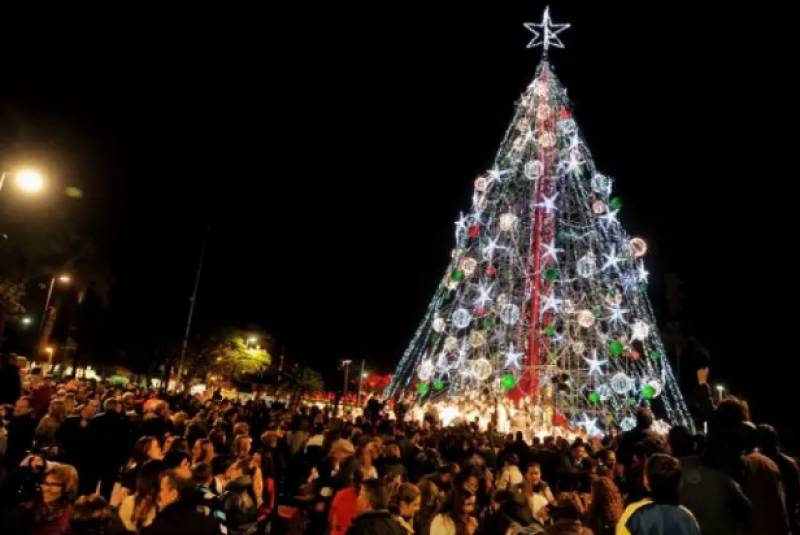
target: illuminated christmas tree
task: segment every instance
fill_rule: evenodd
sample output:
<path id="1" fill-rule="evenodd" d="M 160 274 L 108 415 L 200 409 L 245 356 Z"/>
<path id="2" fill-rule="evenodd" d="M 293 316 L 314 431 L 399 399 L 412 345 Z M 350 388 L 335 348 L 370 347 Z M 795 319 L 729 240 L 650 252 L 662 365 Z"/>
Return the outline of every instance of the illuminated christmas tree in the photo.
<path id="1" fill-rule="evenodd" d="M 633 426 L 633 412 L 638 405 L 650 405 L 672 424 L 693 425 L 665 353 L 647 294 L 648 273 L 644 263 L 647 245 L 641 238 L 629 238 L 618 219 L 623 202 L 612 194 L 612 180 L 597 170 L 577 126 L 565 91 L 548 61 L 548 49 L 563 46 L 558 35 L 570 25 L 553 24 L 546 9 L 541 23 L 525 24 L 534 36 L 528 47 L 542 46 L 543 54 L 534 78 L 518 102 L 513 119 L 490 170 L 475 180 L 471 211 L 457 219 L 452 261 L 386 392 L 391 395 L 414 390 L 419 402 L 441 399 L 481 399 L 488 403 L 509 397 L 526 397 L 594 433 L 613 423 L 625 429 Z"/>

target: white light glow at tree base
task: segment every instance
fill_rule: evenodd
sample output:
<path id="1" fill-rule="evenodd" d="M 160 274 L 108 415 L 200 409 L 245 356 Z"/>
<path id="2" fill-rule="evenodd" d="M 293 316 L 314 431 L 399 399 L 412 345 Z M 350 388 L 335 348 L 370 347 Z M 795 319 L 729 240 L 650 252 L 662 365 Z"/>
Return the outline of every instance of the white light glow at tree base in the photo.
<path id="1" fill-rule="evenodd" d="M 538 407 L 546 426 L 559 419 L 598 434 L 614 424 L 625 430 L 634 426 L 633 413 L 640 405 L 649 405 L 668 422 L 693 428 L 693 423 L 668 362 L 647 293 L 648 273 L 642 261 L 648 247 L 641 238 L 629 238 L 618 219 L 623 202 L 612 194 L 612 180 L 598 171 L 574 119 L 566 93 L 547 60 L 547 47 L 562 45 L 556 36 L 568 26 L 552 24 L 547 10 L 541 24 L 526 25 L 534 34 L 533 45 L 542 45 L 545 52 L 532 82 L 523 94 L 491 169 L 476 179 L 471 210 L 457 220 L 451 263 L 386 392 L 390 395 L 414 392 L 418 402 L 472 400 L 493 407 L 508 399 L 526 399 L 526 405 Z"/>

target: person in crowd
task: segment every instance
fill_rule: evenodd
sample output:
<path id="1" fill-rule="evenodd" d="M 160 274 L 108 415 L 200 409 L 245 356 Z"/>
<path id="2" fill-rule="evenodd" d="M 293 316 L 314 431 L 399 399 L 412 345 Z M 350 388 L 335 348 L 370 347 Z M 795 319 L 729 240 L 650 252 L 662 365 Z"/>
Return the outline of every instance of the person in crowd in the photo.
<path id="1" fill-rule="evenodd" d="M 221 499 L 219 494 L 213 490 L 214 478 L 211 464 L 206 462 L 201 462 L 196 464 L 192 468 L 192 480 L 195 486 L 194 493 L 195 506 L 199 512 L 207 516 L 210 516 L 216 519 L 224 525 L 226 521 L 226 518 Z"/>
<path id="2" fill-rule="evenodd" d="M 632 430 L 624 432 L 620 437 L 619 446 L 617 452 L 618 461 L 625 467 L 630 467 L 634 461 L 633 456 L 635 445 L 642 442 L 649 437 L 655 436 L 655 432 L 652 429 L 654 418 L 652 412 L 647 407 L 639 407 L 635 413 L 636 425 Z"/>
<path id="3" fill-rule="evenodd" d="M 215 455 L 213 443 L 208 438 L 199 438 L 194 443 L 192 450 L 192 461 L 191 463 L 193 466 L 199 463 L 211 463 L 211 462 Z"/>
<path id="4" fill-rule="evenodd" d="M 790 532 L 789 521 L 784 488 L 779 467 L 766 456 L 758 451 L 756 447 L 758 438 L 757 429 L 751 422 L 745 422 L 742 426 L 742 442 L 744 446 L 744 455 L 742 459 L 742 489 L 752 504 L 752 510 L 744 532 L 749 535 L 784 535 Z"/>
<path id="5" fill-rule="evenodd" d="M 673 454 L 681 464 L 682 476 L 679 494 L 680 503 L 693 513 L 704 535 L 741 535 L 751 510 L 751 504 L 736 481 L 726 473 L 707 465 L 703 458 L 697 454 L 695 438 L 686 427 L 676 426 L 669 431 L 669 441 Z"/>
<path id="6" fill-rule="evenodd" d="M 173 471 L 167 470 L 160 477 L 158 504 L 159 512 L 151 525 L 141 530 L 140 535 L 173 535 L 179 533 L 183 533 L 195 535 L 220 535 L 224 532 L 220 524 L 214 519 L 204 515 L 195 508 L 190 496 L 191 481 L 179 477 Z"/>
<path id="7" fill-rule="evenodd" d="M 792 533 L 800 534 L 800 469 L 796 460 L 782 451 L 777 431 L 773 426 L 766 424 L 758 424 L 757 429 L 758 433 L 757 438 L 759 451 L 778 466 L 785 493 L 786 508 Z"/>
<path id="8" fill-rule="evenodd" d="M 36 427 L 36 420 L 33 413 L 33 407 L 31 398 L 27 396 L 22 396 L 17 399 L 14 406 L 12 417 L 6 426 L 8 438 L 7 441 L 5 461 L 7 466 L 11 468 L 18 466 L 32 446 Z"/>
<path id="9" fill-rule="evenodd" d="M 231 446 L 231 454 L 234 459 L 239 459 L 249 457 L 251 453 L 252 443 L 252 438 L 245 434 L 236 435 Z"/>
<path id="10" fill-rule="evenodd" d="M 345 476 L 352 478 L 349 482 L 343 482 L 344 486 L 336 492 L 331 503 L 328 516 L 328 526 L 330 535 L 344 535 L 351 525 L 353 520 L 358 513 L 357 503 L 360 490 L 360 486 L 363 479 L 361 471 L 355 470 Z"/>
<path id="11" fill-rule="evenodd" d="M 122 412 L 122 404 L 117 398 L 109 397 L 103 404 L 103 412 L 94 416 L 89 422 L 89 437 L 94 442 L 92 450 L 92 461 L 101 484 L 100 493 L 104 496 L 109 497 L 117 478 L 120 468 L 126 457 L 131 441 L 130 426 Z M 82 484 L 82 489 L 87 488 Z"/>
<path id="12" fill-rule="evenodd" d="M 524 500 L 524 496 L 508 490 L 498 490 L 493 495 L 489 506 L 480 520 L 475 535 L 491 535 L 497 533 L 521 535 L 538 535 L 544 533 L 544 526 L 540 520 L 534 518 Z"/>
<path id="13" fill-rule="evenodd" d="M 186 479 L 191 479 L 192 476 L 191 467 L 189 456 L 186 452 L 173 449 L 164 455 L 163 460 L 167 468 L 167 469 L 174 470 L 177 476 Z"/>
<path id="14" fill-rule="evenodd" d="M 32 511 L 32 524 L 31 535 L 67 535 L 69 531 L 72 512 L 72 504 L 77 494 L 78 486 L 78 474 L 74 467 L 62 464 L 53 464 L 47 471 L 41 484 L 41 490 L 36 499 L 26 505 Z"/>
<path id="15" fill-rule="evenodd" d="M 22 393 L 22 383 L 20 374 L 20 370 L 17 364 L 17 356 L 13 353 L 0 355 L 0 404 L 11 404 L 15 403 Z"/>
<path id="16" fill-rule="evenodd" d="M 39 421 L 34 434 L 34 442 L 36 445 L 36 450 L 55 445 L 56 441 L 56 434 L 59 428 L 67 418 L 66 407 L 62 398 L 55 398 L 51 401 L 47 414 Z"/>
<path id="17" fill-rule="evenodd" d="M 573 492 L 560 493 L 554 515 L 555 521 L 545 529 L 545 535 L 593 535 L 593 531 L 589 528 L 583 525 L 581 519 L 584 514 L 584 508 L 581 500 L 577 493 Z"/>
<path id="18" fill-rule="evenodd" d="M 229 532 L 233 535 L 253 535 L 257 531 L 258 502 L 254 488 L 255 468 L 250 458 L 245 457 L 235 460 L 229 467 L 226 474 L 227 483 L 224 492 L 221 497 L 222 507 L 224 511 Z"/>
<path id="19" fill-rule="evenodd" d="M 386 487 L 379 479 L 369 479 L 361 483 L 356 506 L 357 514 L 345 535 L 405 535 L 405 530 L 393 517 L 388 509 L 389 503 L 389 496 Z"/>
<path id="20" fill-rule="evenodd" d="M 522 487 L 522 491 L 523 495 L 532 515 L 536 518 L 543 522 L 549 517 L 549 508 L 555 507 L 556 501 L 552 491 L 547 483 L 542 480 L 541 467 L 538 463 L 531 463 L 526 470 Z"/>
<path id="21" fill-rule="evenodd" d="M 135 493 L 127 496 L 123 499 L 119 509 L 119 517 L 127 531 L 135 533 L 148 526 L 154 521 L 158 510 L 158 497 L 160 489 L 160 476 L 168 468 L 162 460 L 152 459 L 144 462 L 140 470 L 138 470 L 135 487 Z"/>
<path id="22" fill-rule="evenodd" d="M 71 518 L 69 535 L 124 535 L 125 529 L 117 515 L 102 496 L 96 494 L 79 496 L 74 505 Z"/>
<path id="23" fill-rule="evenodd" d="M 133 449 L 132 454 L 122 470 L 120 477 L 120 485 L 130 491 L 135 489 L 138 472 L 146 461 L 151 460 L 161 460 L 163 456 L 159 440 L 153 436 L 146 435 L 140 437 L 136 442 Z"/>
<path id="24" fill-rule="evenodd" d="M 608 466 L 613 464 L 598 463 L 594 476 L 591 480 L 591 489 L 589 515 L 589 525 L 596 535 L 613 535 L 616 525 L 624 510 L 624 502 L 620 491 L 612 476 L 612 470 Z"/>
<path id="25" fill-rule="evenodd" d="M 414 535 L 414 520 L 421 506 L 421 493 L 418 487 L 410 483 L 402 483 L 395 494 L 391 497 L 389 509 L 395 519 L 405 531 L 407 535 Z"/>
<path id="26" fill-rule="evenodd" d="M 474 494 L 460 488 L 455 488 L 441 510 L 433 519 L 430 526 L 430 535 L 472 535 L 476 530 L 478 526 L 478 522 L 475 514 L 476 498 Z"/>
<path id="27" fill-rule="evenodd" d="M 616 530 L 616 535 L 701 535 L 700 528 L 693 514 L 680 504 L 679 491 L 682 474 L 680 462 L 668 454 L 658 453 L 651 456 L 646 462 L 644 483 L 649 495 L 644 499 L 630 504 L 619 519 Z"/>
<path id="28" fill-rule="evenodd" d="M 98 468 L 95 458 L 96 450 L 105 446 L 105 444 L 97 441 L 90 428 L 90 424 L 96 413 L 96 404 L 86 402 L 78 410 L 78 414 L 67 418 L 59 427 L 56 432 L 56 439 L 59 446 L 59 458 L 65 462 L 74 466 L 80 474 L 80 494 L 95 493 L 98 477 Z"/>
<path id="29" fill-rule="evenodd" d="M 496 484 L 496 488 L 499 490 L 512 490 L 523 483 L 524 479 L 519 467 L 519 456 L 515 453 L 508 453 L 504 461 L 504 465 Z"/>

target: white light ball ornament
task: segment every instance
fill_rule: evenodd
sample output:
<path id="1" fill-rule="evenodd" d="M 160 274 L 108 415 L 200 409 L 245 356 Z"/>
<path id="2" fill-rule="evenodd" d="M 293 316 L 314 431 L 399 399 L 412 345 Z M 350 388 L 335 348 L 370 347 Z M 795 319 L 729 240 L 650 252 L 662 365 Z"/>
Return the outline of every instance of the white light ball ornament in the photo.
<path id="1" fill-rule="evenodd" d="M 576 264 L 576 272 L 580 277 L 585 278 L 589 278 L 593 276 L 596 272 L 597 267 L 596 264 L 596 258 L 593 253 L 589 252 L 579 259 Z"/>
<path id="2" fill-rule="evenodd" d="M 607 176 L 597 173 L 592 176 L 591 182 L 591 186 L 594 192 L 605 195 L 610 193 L 610 188 L 611 184 L 610 180 Z"/>
<path id="3" fill-rule="evenodd" d="M 474 258 L 470 257 L 466 257 L 459 262 L 459 267 L 466 277 L 471 277 L 474 273 L 477 267 L 478 263 Z"/>
<path id="4" fill-rule="evenodd" d="M 612 397 L 612 392 L 609 386 L 604 384 L 598 386 L 595 390 L 597 393 L 601 401 L 606 401 Z"/>
<path id="5" fill-rule="evenodd" d="M 468 341 L 472 348 L 477 349 L 486 345 L 486 337 L 482 331 L 474 331 L 470 333 Z"/>
<path id="6" fill-rule="evenodd" d="M 433 320 L 432 325 L 432 329 L 437 333 L 443 333 L 446 328 L 446 322 L 442 317 L 438 317 Z"/>
<path id="7" fill-rule="evenodd" d="M 500 315 L 501 321 L 507 325 L 515 325 L 519 321 L 520 317 L 520 310 L 518 306 L 514 304 L 506 304 L 501 307 L 500 311 Z"/>
<path id="8" fill-rule="evenodd" d="M 506 232 L 513 231 L 516 227 L 518 223 L 518 217 L 512 213 L 509 212 L 501 214 L 499 221 L 499 226 L 501 230 Z"/>
<path id="9" fill-rule="evenodd" d="M 471 370 L 474 376 L 480 381 L 484 381 L 490 377 L 493 372 L 493 368 L 490 362 L 485 358 L 481 357 L 472 361 L 471 366 Z"/>
<path id="10" fill-rule="evenodd" d="M 537 180 L 543 175 L 544 171 L 544 164 L 540 160 L 536 159 L 537 160 L 532 160 L 526 163 L 523 171 L 526 177 L 530 180 Z"/>
<path id="11" fill-rule="evenodd" d="M 459 329 L 463 329 L 467 327 L 471 323 L 472 319 L 472 315 L 467 309 L 463 308 L 459 308 L 453 313 L 452 320 L 453 324 Z"/>
<path id="12" fill-rule="evenodd" d="M 419 366 L 417 375 L 421 382 L 425 382 L 429 381 L 432 376 L 434 372 L 434 365 L 429 359 L 425 359 Z"/>
<path id="13" fill-rule="evenodd" d="M 636 425 L 636 420 L 632 417 L 625 417 L 620 423 L 620 429 L 624 432 L 630 431 L 634 429 Z"/>
<path id="14" fill-rule="evenodd" d="M 594 326 L 596 321 L 593 313 L 589 310 L 580 310 L 577 315 L 577 321 L 580 326 L 584 328 L 590 328 Z"/>
<path id="15" fill-rule="evenodd" d="M 631 391 L 635 388 L 635 381 L 625 374 L 620 372 L 611 377 L 610 386 L 613 391 L 618 394 L 622 395 L 627 393 Z"/>
<path id="16" fill-rule="evenodd" d="M 459 343 L 457 338 L 453 336 L 449 336 L 444 340 L 443 348 L 447 351 L 452 352 L 457 350 L 459 346 Z"/>
<path id="17" fill-rule="evenodd" d="M 571 118 L 566 118 L 568 119 L 563 119 L 558 122 L 558 128 L 562 135 L 569 136 L 575 133 L 577 126 L 575 120 Z"/>
<path id="18" fill-rule="evenodd" d="M 604 214 L 607 208 L 606 204 L 601 200 L 597 200 L 593 202 L 592 206 L 592 210 L 595 215 L 599 215 Z"/>
<path id="19" fill-rule="evenodd" d="M 631 255 L 635 258 L 639 258 L 645 255 L 647 251 L 647 243 L 641 238 L 636 237 L 630 240 L 629 244 L 629 248 Z"/>
<path id="20" fill-rule="evenodd" d="M 518 152 L 522 152 L 525 150 L 527 143 L 527 139 L 525 135 L 519 135 L 514 141 L 512 145 L 513 151 Z"/>
<path id="21" fill-rule="evenodd" d="M 527 117 L 523 117 L 517 122 L 516 129 L 522 132 L 526 132 L 526 131 L 530 130 L 531 125 L 530 121 Z"/>
<path id="22" fill-rule="evenodd" d="M 650 331 L 650 326 L 646 323 L 638 319 L 632 326 L 632 330 L 631 341 L 639 340 L 640 341 L 645 341 L 649 335 Z"/>
<path id="23" fill-rule="evenodd" d="M 475 190 L 481 192 L 485 192 L 487 188 L 488 184 L 486 177 L 482 176 L 481 176 L 477 178 L 476 179 L 474 183 Z"/>

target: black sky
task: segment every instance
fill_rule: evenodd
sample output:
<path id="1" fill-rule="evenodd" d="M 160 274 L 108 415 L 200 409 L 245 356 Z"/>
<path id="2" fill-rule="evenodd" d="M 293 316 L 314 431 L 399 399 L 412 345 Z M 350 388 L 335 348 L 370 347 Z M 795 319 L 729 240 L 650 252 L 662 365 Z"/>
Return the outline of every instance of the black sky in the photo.
<path id="1" fill-rule="evenodd" d="M 6 35 L 7 59 L 0 91 L 0 138 L 4 160 L 23 153 L 46 159 L 61 175 L 87 192 L 75 217 L 97 241 L 117 279 L 112 300 L 113 332 L 122 350 L 181 334 L 203 229 L 211 225 L 208 255 L 197 308 L 197 329 L 218 323 L 263 324 L 292 355 L 331 372 L 338 357 L 367 358 L 370 368 L 390 371 L 417 324 L 446 265 L 458 211 L 467 209 L 473 179 L 489 165 L 511 117 L 515 100 L 531 79 L 540 52 L 525 49 L 529 36 L 521 23 L 540 18 L 543 2 L 493 3 L 474 7 L 461 3 L 435 9 L 403 2 L 368 8 L 328 7 L 282 12 L 206 12 L 109 14 L 100 22 L 63 21 L 41 29 L 33 39 L 19 28 Z M 616 179 L 615 189 L 624 198 L 623 225 L 650 243 L 651 297 L 664 320 L 663 273 L 676 271 L 684 281 L 686 331 L 696 333 L 712 352 L 716 374 L 753 399 L 757 416 L 777 409 L 776 391 L 791 396 L 792 374 L 779 373 L 795 358 L 796 288 L 793 266 L 796 205 L 792 139 L 785 129 L 796 121 L 794 65 L 789 14 L 762 5 L 760 11 L 728 4 L 724 10 L 679 3 L 552 2 L 552 18 L 573 23 L 551 61 L 573 100 L 575 115 L 599 168 Z"/>

